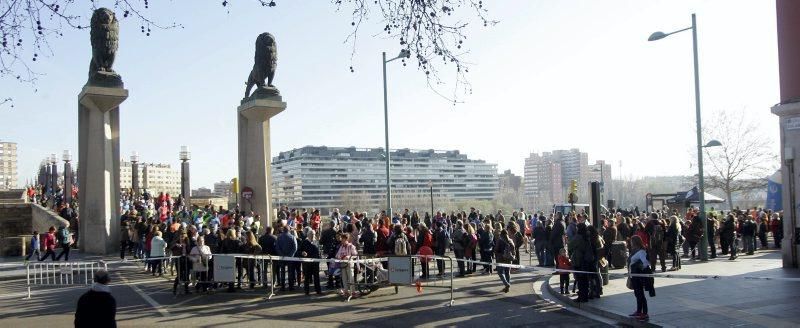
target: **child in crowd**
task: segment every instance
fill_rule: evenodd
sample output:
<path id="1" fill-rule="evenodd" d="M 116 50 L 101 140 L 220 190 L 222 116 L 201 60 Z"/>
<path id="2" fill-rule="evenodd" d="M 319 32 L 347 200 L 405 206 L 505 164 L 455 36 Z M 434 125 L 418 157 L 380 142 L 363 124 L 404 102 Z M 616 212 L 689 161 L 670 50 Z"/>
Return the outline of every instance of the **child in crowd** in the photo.
<path id="1" fill-rule="evenodd" d="M 561 248 L 557 257 L 557 269 L 564 270 L 572 270 L 572 266 L 566 250 L 567 249 Z M 560 294 L 569 294 L 570 272 L 560 272 Z"/>
<path id="2" fill-rule="evenodd" d="M 30 244 L 30 248 L 29 253 L 25 259 L 26 263 L 34 253 L 35 255 L 36 253 L 36 258 L 37 262 L 39 260 L 41 256 L 40 249 L 40 239 L 38 231 L 33 231 L 33 234 L 31 238 Z"/>

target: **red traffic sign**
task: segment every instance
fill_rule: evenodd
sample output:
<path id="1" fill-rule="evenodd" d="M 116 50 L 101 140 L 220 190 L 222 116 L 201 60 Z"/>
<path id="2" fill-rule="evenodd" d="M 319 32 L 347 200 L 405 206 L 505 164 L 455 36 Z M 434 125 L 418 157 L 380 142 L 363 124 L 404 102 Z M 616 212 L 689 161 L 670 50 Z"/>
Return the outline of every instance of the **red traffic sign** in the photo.
<path id="1" fill-rule="evenodd" d="M 244 187 L 242 190 L 242 197 L 245 199 L 251 199 L 253 195 L 253 189 L 249 187 Z"/>

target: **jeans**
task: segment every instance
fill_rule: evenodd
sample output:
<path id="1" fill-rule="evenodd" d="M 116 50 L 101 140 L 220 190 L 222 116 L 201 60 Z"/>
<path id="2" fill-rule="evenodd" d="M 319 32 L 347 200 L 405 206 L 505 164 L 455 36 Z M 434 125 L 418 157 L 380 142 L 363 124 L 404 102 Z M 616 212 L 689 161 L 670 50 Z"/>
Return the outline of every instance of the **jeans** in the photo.
<path id="1" fill-rule="evenodd" d="M 644 291 L 644 284 L 640 280 L 642 279 L 632 278 L 632 286 L 634 290 L 634 294 L 636 298 L 637 308 L 636 312 L 644 314 L 648 313 L 647 299 L 645 298 Z"/>
<path id="2" fill-rule="evenodd" d="M 499 266 L 495 268 L 499 277 L 501 281 L 506 287 L 510 287 L 510 269 L 507 267 L 501 267 Z"/>
<path id="3" fill-rule="evenodd" d="M 58 261 L 61 257 L 63 254 L 65 258 L 65 262 L 69 260 L 69 256 L 70 250 L 71 249 L 70 245 L 66 244 L 67 245 L 62 245 L 62 250 L 59 255 L 55 257 L 55 261 Z"/>
<path id="4" fill-rule="evenodd" d="M 459 260 L 463 260 L 465 251 L 463 250 L 454 250 L 455 256 L 456 256 L 459 274 L 460 275 L 464 275 L 465 273 L 465 263 L 462 261 L 458 261 Z"/>
<path id="5" fill-rule="evenodd" d="M 39 249 L 33 249 L 26 257 L 26 261 L 30 259 L 30 257 L 34 254 L 36 254 L 36 260 L 39 260 L 41 253 Z"/>
<path id="6" fill-rule="evenodd" d="M 748 255 L 752 255 L 754 253 L 754 249 L 755 241 L 753 236 L 744 235 L 743 238 L 744 246 L 744 250 Z"/>
<path id="7" fill-rule="evenodd" d="M 544 266 L 545 264 L 545 252 L 546 244 L 542 242 L 536 242 L 534 245 L 536 257 L 537 257 L 539 267 L 540 266 Z"/>
<path id="8" fill-rule="evenodd" d="M 53 250 L 51 249 L 47 249 L 45 252 L 44 256 L 38 259 L 39 261 L 43 261 L 47 259 L 48 256 L 51 256 L 53 261 L 56 261 L 56 256 Z"/>
<path id="9" fill-rule="evenodd" d="M 489 263 L 492 262 L 492 250 L 486 251 L 481 250 L 480 254 L 481 256 L 481 262 L 485 262 Z M 490 265 L 484 264 L 483 266 L 485 271 L 489 273 L 492 273 L 492 266 Z"/>
<path id="10" fill-rule="evenodd" d="M 569 290 L 570 274 L 568 273 L 561 273 L 560 275 L 559 273 L 560 279 L 560 291 L 562 294 L 566 291 L 568 292 Z"/>

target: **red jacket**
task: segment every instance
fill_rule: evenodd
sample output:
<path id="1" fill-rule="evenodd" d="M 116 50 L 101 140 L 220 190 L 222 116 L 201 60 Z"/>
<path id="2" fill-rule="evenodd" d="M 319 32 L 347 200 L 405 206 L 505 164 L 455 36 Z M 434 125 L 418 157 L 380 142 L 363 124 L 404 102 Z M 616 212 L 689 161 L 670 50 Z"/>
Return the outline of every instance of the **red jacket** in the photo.
<path id="1" fill-rule="evenodd" d="M 44 239 L 43 238 L 43 243 L 45 247 L 45 250 L 50 251 L 54 250 L 56 243 L 55 239 L 55 235 L 52 233 L 46 233 Z"/>
<path id="2" fill-rule="evenodd" d="M 385 253 L 388 251 L 388 247 L 387 242 L 390 234 L 389 230 L 385 225 L 376 231 L 377 235 L 376 252 L 380 255 Z"/>
<path id="3" fill-rule="evenodd" d="M 643 247 L 647 249 L 649 249 L 649 235 L 643 230 L 645 229 L 640 229 L 636 231 L 635 235 L 640 236 L 641 240 L 642 238 Z"/>
<path id="4" fill-rule="evenodd" d="M 557 267 L 558 269 L 567 270 L 571 270 L 572 266 L 570 260 L 567 256 L 558 255 L 557 260 Z"/>

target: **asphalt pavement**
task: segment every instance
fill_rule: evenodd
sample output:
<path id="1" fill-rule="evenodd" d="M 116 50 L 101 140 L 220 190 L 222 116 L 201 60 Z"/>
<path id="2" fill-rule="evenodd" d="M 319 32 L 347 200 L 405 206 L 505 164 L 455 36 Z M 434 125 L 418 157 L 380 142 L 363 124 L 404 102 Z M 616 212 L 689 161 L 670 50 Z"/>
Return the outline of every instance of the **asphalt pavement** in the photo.
<path id="1" fill-rule="evenodd" d="M 122 327 L 138 327 L 162 325 L 181 327 L 251 326 L 278 325 L 282 327 L 327 327 L 336 326 L 359 327 L 451 327 L 523 327 L 527 326 L 548 327 L 606 327 L 614 322 L 595 320 L 578 315 L 534 293 L 534 287 L 541 284 L 541 278 L 530 273 L 512 274 L 513 286 L 508 294 L 501 293 L 502 285 L 496 275 L 477 275 L 454 280 L 454 304 L 449 307 L 450 293 L 449 288 L 424 287 L 420 293 L 412 286 L 401 286 L 397 295 L 392 287 L 380 289 L 368 295 L 345 302 L 342 297 L 332 292 L 319 296 L 305 296 L 300 290 L 279 294 L 267 301 L 265 287 L 228 293 L 223 291 L 207 294 L 172 295 L 172 282 L 167 279 L 148 275 L 137 263 L 126 263 L 109 266 L 112 276 L 112 293 L 117 300 L 118 310 L 117 315 L 118 325 Z M 72 326 L 76 301 L 88 288 L 84 286 L 56 288 L 44 287 L 33 288 L 31 299 L 23 299 L 26 295 L 25 279 L 0 281 L 0 323 L 4 327 L 61 327 Z M 448 282 L 442 281 L 431 284 L 444 287 Z"/>

